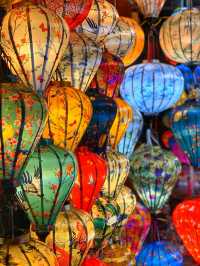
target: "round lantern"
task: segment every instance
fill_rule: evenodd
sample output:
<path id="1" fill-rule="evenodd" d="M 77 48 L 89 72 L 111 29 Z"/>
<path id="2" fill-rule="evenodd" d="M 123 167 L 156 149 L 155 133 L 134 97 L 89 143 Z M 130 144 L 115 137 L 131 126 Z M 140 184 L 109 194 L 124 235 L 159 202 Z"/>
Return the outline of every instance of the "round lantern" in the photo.
<path id="1" fill-rule="evenodd" d="M 163 150 L 158 146 L 146 145 L 141 145 L 134 153 L 131 162 L 131 173 L 129 179 L 139 196 L 145 205 L 147 207 L 154 213 L 164 206 L 169 197 L 181 171 L 181 165 L 179 161 L 171 152 Z"/>
<path id="2" fill-rule="evenodd" d="M 74 186 L 71 192 L 70 199 L 73 205 L 74 206 L 88 212 L 91 210 L 92 206 L 99 195 L 107 174 L 107 168 L 106 161 L 101 157 L 93 152 L 89 151 L 87 147 L 80 147 L 75 152 L 78 162 L 79 168 L 79 172 L 78 177 Z"/>
<path id="3" fill-rule="evenodd" d="M 105 37 L 111 33 L 117 21 L 118 17 L 118 13 L 116 9 L 112 4 L 105 0 L 97 1 L 99 0 L 94 0 L 91 8 L 87 17 L 82 23 L 81 25 L 76 28 L 76 31 L 84 35 L 97 43 L 103 41 Z"/>
<path id="4" fill-rule="evenodd" d="M 6 184 L 8 183 L 8 179 L 12 183 L 19 179 L 29 158 L 40 138 L 46 122 L 47 114 L 45 102 L 32 91 L 18 84 L 11 83 L 0 84 L 0 145 L 1 149 L 0 158 L 1 162 L 0 177 L 0 181 Z"/>
<path id="5" fill-rule="evenodd" d="M 176 67 L 182 72 L 184 79 L 184 88 L 188 93 L 193 89 L 195 85 L 193 73 L 192 69 L 188 66 L 183 64 L 181 64 Z"/>
<path id="6" fill-rule="evenodd" d="M 75 157 L 72 153 L 62 150 L 52 145 L 48 145 L 43 140 L 44 144 L 40 143 L 35 151 L 30 158 L 28 163 L 21 178 L 21 186 L 17 187 L 17 196 L 22 205 L 28 213 L 30 219 L 35 226 L 37 232 L 41 239 L 46 236 L 54 223 L 59 212 L 62 206 L 69 194 L 71 190 L 77 175 L 77 163 Z"/>
<path id="7" fill-rule="evenodd" d="M 68 44 L 69 31 L 64 21 L 52 11 L 41 6 L 28 3 L 10 10 L 3 19 L 0 36 L 1 38 L 1 46 L 11 64 L 11 70 L 15 72 L 25 85 L 32 86 L 35 91 L 42 93 L 49 83 Z"/>
<path id="8" fill-rule="evenodd" d="M 92 266 L 90 265 L 95 266 L 108 266 L 107 264 L 102 261 L 98 258 L 93 256 L 89 257 L 86 257 L 82 265 L 83 266 Z"/>
<path id="9" fill-rule="evenodd" d="M 124 135 L 118 145 L 118 151 L 130 158 L 132 154 L 142 132 L 143 126 L 143 119 L 142 115 L 137 109 L 132 107 L 133 115 L 132 120 L 131 120 L 127 129 Z"/>
<path id="10" fill-rule="evenodd" d="M 181 266 L 183 266 L 183 258 L 179 250 L 174 245 L 169 242 L 161 241 L 157 241 L 145 245 L 139 254 L 136 258 L 136 264 L 137 266 L 141 266 L 146 265 L 144 266 L 160 265 Z"/>
<path id="11" fill-rule="evenodd" d="M 129 173 L 129 161 L 126 156 L 118 152 L 112 151 L 108 151 L 103 154 L 103 156 L 107 163 L 107 167 L 108 169 L 105 181 L 101 191 L 101 195 L 108 198 L 112 199 L 116 198 L 120 191 Z"/>
<path id="12" fill-rule="evenodd" d="M 136 0 L 134 1 L 131 0 L 131 4 L 133 2 L 135 5 L 135 1 L 136 2 L 138 6 L 140 11 L 144 16 L 145 17 L 155 17 L 155 18 L 159 17 L 159 15 L 166 1 L 167 0 Z"/>
<path id="13" fill-rule="evenodd" d="M 195 66 L 197 67 L 195 68 L 193 73 L 195 82 L 195 84 L 197 84 L 199 88 L 200 86 L 200 65 L 197 65 L 199 66 Z"/>
<path id="14" fill-rule="evenodd" d="M 163 51 L 168 58 L 174 61 L 181 63 L 196 63 L 200 61 L 200 41 L 199 43 L 200 34 L 199 30 L 200 24 L 200 10 L 196 8 L 182 10 L 181 11 L 173 15 L 166 20 L 163 24 L 160 31 L 160 44 Z"/>
<path id="15" fill-rule="evenodd" d="M 84 260 L 84 259 L 92 245 L 95 236 L 94 227 L 92 220 L 90 215 L 82 210 L 70 207 L 70 205 L 66 205 L 64 211 L 60 212 L 56 221 L 55 228 L 54 232 L 50 233 L 45 242 L 51 247 L 54 243 L 58 247 L 64 249 L 67 253 L 69 257 L 69 263 L 67 266 L 80 266 Z M 62 265 L 63 266 L 67 265 Z"/>
<path id="16" fill-rule="evenodd" d="M 126 70 L 124 79 L 120 89 L 120 92 L 123 99 L 127 101 L 130 105 L 134 106 L 146 115 L 154 115 L 167 109 L 177 102 L 181 95 L 183 91 L 184 87 L 184 80 L 182 75 L 180 71 L 173 66 L 161 63 L 160 64 L 158 60 L 154 60 L 150 63 L 144 63 L 137 65 L 131 67 Z"/>
<path id="17" fill-rule="evenodd" d="M 86 37 L 75 32 L 72 32 L 70 36 L 69 43 L 64 55 L 59 63 L 57 71 L 54 77 L 56 80 L 70 82 L 71 86 L 82 91 L 86 91 L 90 84 L 93 78 L 96 73 L 101 62 L 102 56 L 102 48 L 96 44 L 94 41 L 87 38 Z"/>
<path id="18" fill-rule="evenodd" d="M 91 84 L 90 83 L 90 88 L 94 88 L 99 90 L 97 91 L 102 95 L 104 95 L 109 97 L 113 97 L 118 96 L 118 91 L 124 76 L 125 68 L 124 70 L 124 65 L 120 58 L 111 54 L 107 52 L 104 52 L 103 54 L 101 63 L 95 76 Z"/>
<path id="19" fill-rule="evenodd" d="M 78 145 L 91 119 L 92 115 L 92 106 L 90 101 L 88 97 L 83 93 L 79 90 L 74 89 L 70 87 L 64 86 L 58 82 L 53 82 L 48 88 L 45 92 L 45 96 L 46 96 L 49 114 L 49 118 L 45 129 L 43 135 L 44 138 L 51 138 L 56 146 L 69 150 L 74 151 Z"/>

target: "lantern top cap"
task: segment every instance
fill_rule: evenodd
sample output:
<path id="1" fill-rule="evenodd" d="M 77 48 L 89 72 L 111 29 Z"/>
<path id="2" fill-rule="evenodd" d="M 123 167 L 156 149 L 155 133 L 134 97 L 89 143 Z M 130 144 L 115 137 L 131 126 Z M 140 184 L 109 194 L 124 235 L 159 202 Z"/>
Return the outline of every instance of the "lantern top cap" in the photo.
<path id="1" fill-rule="evenodd" d="M 152 63 L 159 63 L 161 62 L 157 59 L 147 60 L 148 59 L 142 61 L 143 64 Z"/>

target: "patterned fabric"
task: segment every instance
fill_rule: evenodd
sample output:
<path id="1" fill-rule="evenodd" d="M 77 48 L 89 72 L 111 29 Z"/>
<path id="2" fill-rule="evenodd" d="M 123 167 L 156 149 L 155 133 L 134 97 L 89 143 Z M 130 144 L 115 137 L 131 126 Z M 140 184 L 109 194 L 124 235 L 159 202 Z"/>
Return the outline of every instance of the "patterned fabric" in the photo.
<path id="1" fill-rule="evenodd" d="M 165 5 L 166 0 L 133 0 L 137 3 L 138 6 L 141 12 L 144 16 L 145 17 L 159 17 L 160 12 L 163 7 L 164 3 Z M 132 2 L 134 1 L 132 0 L 130 0 L 132 4 Z"/>

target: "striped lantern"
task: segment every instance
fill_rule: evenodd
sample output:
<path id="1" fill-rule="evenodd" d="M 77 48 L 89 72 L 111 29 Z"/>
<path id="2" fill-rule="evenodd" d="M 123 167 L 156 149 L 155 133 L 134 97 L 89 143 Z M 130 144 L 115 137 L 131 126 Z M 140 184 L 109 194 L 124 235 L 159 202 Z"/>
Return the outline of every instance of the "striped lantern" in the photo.
<path id="1" fill-rule="evenodd" d="M 166 1 L 167 0 L 134 0 L 130 0 L 132 4 L 132 1 L 135 5 L 135 1 L 136 2 L 138 6 L 140 11 L 143 15 L 145 17 L 155 17 L 155 18 L 159 17 L 159 15 Z"/>
<path id="2" fill-rule="evenodd" d="M 54 145 L 58 146 L 67 150 L 74 151 L 78 145 L 89 123 L 92 116 L 92 107 L 91 103 L 89 99 L 84 93 L 79 90 L 74 89 L 58 82 L 52 82 L 45 92 L 45 96 L 46 96 L 49 114 L 49 118 L 45 129 L 43 133 L 43 138 L 52 138 Z"/>
<path id="3" fill-rule="evenodd" d="M 54 77 L 57 80 L 62 81 L 66 81 L 70 83 L 72 87 L 81 90 L 85 92 L 89 86 L 93 78 L 96 73 L 101 62 L 102 56 L 102 48 L 96 44 L 93 40 L 91 40 L 84 36 L 75 32 L 71 32 L 69 43 L 64 55 L 59 64 L 58 68 Z"/>
<path id="4" fill-rule="evenodd" d="M 69 30 L 64 20 L 53 12 L 41 6 L 34 5 L 30 3 L 22 3 L 20 6 L 10 10 L 6 15 L 3 20 L 0 34 L 1 42 L 1 46 L 11 64 L 11 68 L 23 82 L 27 86 L 32 86 L 33 89 L 41 94 L 49 83 L 68 44 Z"/>
<path id="5" fill-rule="evenodd" d="M 174 61 L 181 63 L 196 63 L 200 62 L 200 40 L 199 42 L 200 34 L 199 28 L 200 26 L 200 10 L 197 8 L 193 8 L 191 9 L 182 10 L 179 12 L 174 14 L 165 21 L 162 26 L 160 32 L 160 44 L 163 51 L 168 58 Z"/>

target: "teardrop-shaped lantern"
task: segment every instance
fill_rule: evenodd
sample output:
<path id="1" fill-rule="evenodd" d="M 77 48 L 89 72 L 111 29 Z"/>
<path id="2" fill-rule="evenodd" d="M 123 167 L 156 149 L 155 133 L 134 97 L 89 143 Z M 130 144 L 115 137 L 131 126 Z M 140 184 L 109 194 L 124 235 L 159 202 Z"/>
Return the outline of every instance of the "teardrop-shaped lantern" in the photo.
<path id="1" fill-rule="evenodd" d="M 73 206 L 81 209 L 88 212 L 91 210 L 92 206 L 98 197 L 105 180 L 107 172 L 107 165 L 105 160 L 98 155 L 92 152 L 86 147 L 80 147 L 75 152 L 77 159 L 79 168 L 79 172 L 77 180 L 71 192 L 70 199 Z"/>
<path id="2" fill-rule="evenodd" d="M 145 205 L 152 213 L 156 212 L 164 206 L 169 197 L 181 171 L 181 165 L 179 161 L 171 152 L 163 150 L 158 146 L 146 145 L 141 145 L 134 153 L 131 162 L 131 172 L 129 176 L 129 179 L 139 196 Z"/>
<path id="3" fill-rule="evenodd" d="M 70 83 L 72 87 L 84 91 L 86 91 L 90 84 L 93 78 L 96 73 L 101 62 L 102 56 L 102 48 L 93 41 L 89 39 L 82 35 L 75 32 L 72 32 L 70 36 L 69 43 L 67 48 L 58 66 L 58 68 L 54 77 L 57 80 L 62 81 L 66 81 Z"/>
<path id="4" fill-rule="evenodd" d="M 163 24 L 160 31 L 160 44 L 163 51 L 168 58 L 174 61 L 181 63 L 196 63 L 200 62 L 200 41 L 199 43 L 200 33 L 199 29 L 200 25 L 200 10 L 197 8 L 193 8 L 191 9 L 185 9 L 169 17 Z"/>
<path id="5" fill-rule="evenodd" d="M 167 109 L 177 102 L 181 95 L 183 91 L 184 87 L 184 81 L 183 76 L 180 71 L 173 66 L 161 63 L 157 60 L 152 61 L 154 62 L 148 63 L 144 62 L 144 63 L 137 65 L 131 67 L 126 70 L 124 79 L 120 89 L 120 93 L 123 99 L 129 103 L 130 105 L 134 106 L 146 115 L 154 115 Z"/>
<path id="6" fill-rule="evenodd" d="M 45 92 L 45 96 L 46 96 L 49 114 L 49 118 L 45 129 L 43 135 L 44 138 L 51 138 L 56 146 L 69 150 L 74 151 L 78 145 L 89 123 L 92 116 L 92 107 L 91 103 L 89 99 L 85 94 L 80 91 L 64 85 L 58 82 L 53 82 L 47 89 Z"/>
<path id="7" fill-rule="evenodd" d="M 52 145 L 44 144 L 40 143 L 31 157 L 26 167 L 21 179 L 21 186 L 17 188 L 17 196 L 20 202 L 27 212 L 31 221 L 35 225 L 37 233 L 41 238 L 46 236 L 53 225 L 60 210 L 71 190 L 77 175 L 78 168 L 75 156 L 71 153 L 60 149 Z"/>
<path id="8" fill-rule="evenodd" d="M 132 107 L 133 113 L 133 117 L 129 124 L 129 125 L 123 137 L 119 143 L 118 146 L 118 151 L 130 158 L 134 150 L 135 146 L 137 143 L 142 132 L 143 126 L 143 119 L 142 115 L 137 109 Z"/>
<path id="9" fill-rule="evenodd" d="M 101 191 L 101 195 L 108 198 L 112 199 L 116 198 L 119 193 L 120 192 L 125 181 L 129 173 L 129 167 L 130 169 L 129 161 L 126 156 L 118 152 L 114 151 L 108 151 L 103 154 L 103 158 L 106 160 L 108 169 L 105 181 Z"/>
<path id="10" fill-rule="evenodd" d="M 106 36 L 107 36 L 111 33 L 117 22 L 118 17 L 118 13 L 116 9 L 112 4 L 105 0 L 94 0 L 91 8 L 87 17 L 82 23 L 81 25 L 76 28 L 76 32 L 80 33 L 89 38 L 97 43 L 99 43 L 104 40 Z"/>
<path id="11" fill-rule="evenodd" d="M 0 174 L 0 180 L 3 181 L 2 185 L 9 180 L 13 184 L 17 185 L 24 168 L 27 163 L 29 158 L 40 138 L 46 122 L 47 114 L 45 102 L 32 91 L 19 84 L 11 83 L 0 84 L 0 158 L 1 163 Z"/>
<path id="12" fill-rule="evenodd" d="M 101 63 L 95 76 L 91 84 L 90 83 L 90 88 L 94 88 L 99 90 L 97 91 L 102 95 L 104 95 L 110 97 L 114 97 L 119 95 L 118 91 L 123 79 L 125 70 L 124 65 L 120 58 L 111 54 L 107 52 L 104 52 L 103 54 Z"/>
<path id="13" fill-rule="evenodd" d="M 23 82 L 26 85 L 31 86 L 37 92 L 42 93 L 49 83 L 68 44 L 69 30 L 62 18 L 57 15 L 53 12 L 41 6 L 28 3 L 10 10 L 6 15 L 3 20 L 0 34 L 1 40 L 1 46 L 11 64 L 11 70 L 15 72 Z"/>
<path id="14" fill-rule="evenodd" d="M 155 18 L 159 17 L 159 15 L 166 1 L 167 0 L 133 0 L 135 1 L 130 0 L 135 4 L 135 2 L 136 2 L 138 6 L 140 11 L 143 15 L 144 17 L 148 17 Z"/>

